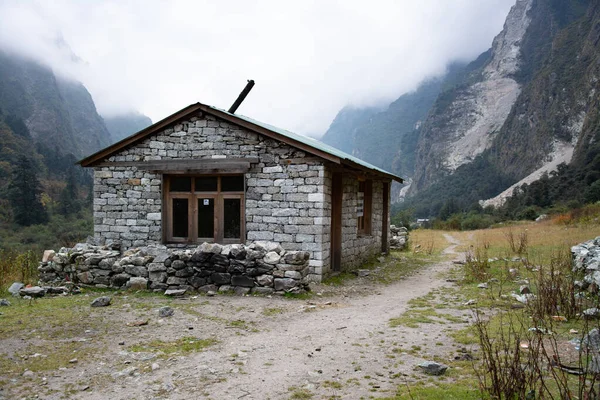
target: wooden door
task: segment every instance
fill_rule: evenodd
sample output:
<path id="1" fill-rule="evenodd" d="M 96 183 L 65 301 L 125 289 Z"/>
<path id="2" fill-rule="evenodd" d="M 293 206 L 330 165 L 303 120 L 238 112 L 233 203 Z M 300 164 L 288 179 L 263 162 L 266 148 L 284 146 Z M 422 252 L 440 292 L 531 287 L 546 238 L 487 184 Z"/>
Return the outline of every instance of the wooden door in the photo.
<path id="1" fill-rule="evenodd" d="M 342 175 L 341 173 L 334 173 L 332 179 L 332 187 L 331 222 L 331 267 L 333 271 L 341 271 L 342 238 L 342 200 L 343 196 Z"/>

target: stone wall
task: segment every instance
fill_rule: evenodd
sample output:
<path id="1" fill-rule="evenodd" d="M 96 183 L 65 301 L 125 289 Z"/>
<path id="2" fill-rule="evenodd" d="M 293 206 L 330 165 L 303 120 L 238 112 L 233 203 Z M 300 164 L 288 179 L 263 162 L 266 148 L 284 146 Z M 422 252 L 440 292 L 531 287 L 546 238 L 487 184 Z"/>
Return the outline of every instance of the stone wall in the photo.
<path id="1" fill-rule="evenodd" d="M 149 289 L 160 292 L 168 291 L 198 291 L 203 292 L 232 291 L 238 294 L 265 294 L 303 291 L 307 288 L 309 273 L 309 253 L 305 251 L 285 251 L 278 243 L 257 241 L 249 245 L 222 245 L 205 243 L 194 249 L 170 249 L 161 245 L 154 245 L 128 250 L 122 253 L 115 244 L 108 246 L 97 246 L 86 244 L 79 244 L 70 249 L 63 248 L 57 253 L 49 251 L 44 254 L 44 258 L 39 267 L 41 281 L 47 283 L 58 283 L 66 281 L 102 287 Z"/>
<path id="2" fill-rule="evenodd" d="M 195 117 L 163 131 L 105 160 L 111 162 L 133 162 L 192 158 L 203 159 L 233 157 L 258 157 L 259 162 L 252 165 L 246 176 L 245 210 L 246 214 L 246 237 L 247 241 L 262 240 L 279 242 L 284 250 L 309 251 L 311 279 L 320 281 L 324 268 L 328 267 L 329 220 L 330 213 L 325 200 L 325 167 L 321 161 L 310 157 L 302 151 L 208 115 L 201 118 Z M 133 166 L 96 166 L 94 176 L 94 210 L 95 238 L 102 243 L 119 242 L 126 248 L 147 245 L 151 243 L 160 244 L 162 240 L 162 212 L 161 175 L 140 170 Z"/>
<path id="3" fill-rule="evenodd" d="M 383 182 L 374 180 L 372 186 L 371 234 L 358 234 L 358 217 L 357 213 L 359 180 L 354 176 L 350 175 L 345 175 L 342 182 L 343 186 L 342 211 L 342 257 L 341 261 L 343 269 L 348 270 L 357 268 L 374 257 L 381 254 L 382 245 L 383 211 Z"/>

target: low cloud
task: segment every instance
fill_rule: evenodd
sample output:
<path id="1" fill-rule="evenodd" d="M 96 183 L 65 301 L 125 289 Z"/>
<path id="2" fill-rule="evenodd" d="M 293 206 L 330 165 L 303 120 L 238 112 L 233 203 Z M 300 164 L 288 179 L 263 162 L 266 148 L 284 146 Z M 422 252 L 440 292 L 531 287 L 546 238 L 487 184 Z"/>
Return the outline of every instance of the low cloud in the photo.
<path id="1" fill-rule="evenodd" d="M 442 74 L 448 62 L 456 60 L 469 61 L 490 47 L 493 38 L 502 28 L 503 21 L 515 0 L 436 0 L 342 1 L 189 1 L 164 2 L 159 0 L 86 2 L 61 0 L 25 2 L 6 0 L 0 3 L 0 47 L 33 57 L 49 65 L 60 74 L 82 81 L 92 94 L 101 114 L 112 115 L 138 110 L 156 121 L 190 104 L 198 101 L 227 109 L 250 78 L 257 84 L 237 112 L 299 133 L 318 136 L 325 132 L 337 112 L 346 105 L 367 106 L 384 104 L 415 88 L 424 79 Z"/>

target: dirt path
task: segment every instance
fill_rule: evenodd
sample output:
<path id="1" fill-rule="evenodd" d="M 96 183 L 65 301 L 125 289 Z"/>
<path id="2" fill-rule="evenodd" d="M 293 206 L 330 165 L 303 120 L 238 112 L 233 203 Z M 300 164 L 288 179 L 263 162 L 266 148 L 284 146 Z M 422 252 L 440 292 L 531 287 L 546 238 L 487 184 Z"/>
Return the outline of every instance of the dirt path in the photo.
<path id="1" fill-rule="evenodd" d="M 433 341 L 444 341 L 443 333 L 438 330 L 401 329 L 389 327 L 389 320 L 402 314 L 406 309 L 408 300 L 425 295 L 432 290 L 449 284 L 439 275 L 451 267 L 452 261 L 445 261 L 430 266 L 407 279 L 378 289 L 377 293 L 364 297 L 347 299 L 329 299 L 315 302 L 314 308 L 297 307 L 299 312 L 287 313 L 258 327 L 259 331 L 242 336 L 230 336 L 219 346 L 180 361 L 153 377 L 164 382 L 170 380 L 176 390 L 168 397 L 183 399 L 201 393 L 215 399 L 272 399 L 289 398 L 295 390 L 303 388 L 319 398 L 334 396 L 353 398 L 387 392 L 391 394 L 403 380 L 403 374 L 412 375 L 416 363 L 423 361 L 417 356 L 406 356 L 404 360 L 398 360 L 392 351 L 395 346 L 416 346 L 428 350 L 436 350 Z M 444 254 L 455 254 L 454 248 L 461 243 L 449 235 L 444 235 L 452 245 L 445 249 Z M 228 298 L 231 307 L 237 307 L 247 299 Z M 272 299 L 257 299 L 259 303 L 258 307 L 272 305 Z"/>
<path id="2" fill-rule="evenodd" d="M 124 323 L 139 317 L 125 299 L 106 314 L 106 319 L 118 319 L 120 328 L 98 340 L 107 347 L 98 357 L 47 376 L 44 385 L 56 391 L 56 395 L 41 398 L 64 398 L 66 384 L 71 388 L 68 398 L 93 399 L 273 399 L 306 398 L 300 394 L 311 394 L 313 399 L 330 398 L 357 399 L 363 397 L 393 396 L 399 386 L 422 375 L 414 366 L 433 357 L 449 358 L 454 349 L 447 337 L 448 324 L 423 324 L 420 328 L 390 327 L 389 320 L 400 316 L 407 310 L 409 300 L 425 295 L 434 290 L 452 285 L 441 274 L 453 266 L 450 260 L 430 265 L 408 278 L 386 286 L 370 284 L 370 295 L 321 297 L 310 301 L 295 301 L 279 298 L 215 296 L 183 299 L 170 303 L 176 311 L 175 316 L 151 322 L 148 326 L 124 330 Z M 127 345 L 159 339 L 166 341 L 184 336 L 215 337 L 220 342 L 200 352 L 157 359 L 154 354 L 134 352 Z M 461 243 L 449 235 L 444 235 L 451 244 L 444 252 L 450 257 L 459 258 L 454 249 Z"/>

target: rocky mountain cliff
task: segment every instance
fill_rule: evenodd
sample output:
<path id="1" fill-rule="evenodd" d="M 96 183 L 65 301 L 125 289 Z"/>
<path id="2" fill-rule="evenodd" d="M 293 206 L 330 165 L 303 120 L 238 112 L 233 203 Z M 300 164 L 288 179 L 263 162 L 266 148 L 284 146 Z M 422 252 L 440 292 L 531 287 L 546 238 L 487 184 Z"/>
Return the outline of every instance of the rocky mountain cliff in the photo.
<path id="1" fill-rule="evenodd" d="M 373 164 L 408 178 L 412 176 L 414 168 L 414 157 L 416 145 L 421 125 L 442 87 L 443 79 L 432 79 L 422 84 L 413 92 L 404 94 L 385 108 L 355 108 L 347 107 L 340 111 L 327 131 L 320 140 Z"/>
<path id="2" fill-rule="evenodd" d="M 92 153 L 111 143 L 111 137 L 102 119 L 98 114 L 90 94 L 81 83 L 57 76 L 49 68 L 30 60 L 26 60 L 0 51 L 0 108 L 4 115 L 14 117 L 23 121 L 35 143 L 63 154 L 70 153 L 79 158 Z"/>
<path id="3" fill-rule="evenodd" d="M 529 13 L 534 0 L 518 0 L 509 13 L 502 32 L 494 39 L 491 50 L 484 55 L 484 64 L 469 73 L 462 82 L 444 93 L 439 97 L 423 127 L 416 156 L 415 176 L 411 189 L 411 193 L 427 187 L 441 176 L 455 171 L 459 166 L 473 161 L 475 157 L 491 146 L 493 140 L 497 135 L 522 90 L 514 75 L 519 67 L 520 44 L 531 21 Z"/>
<path id="4" fill-rule="evenodd" d="M 381 136 L 364 121 L 350 127 L 348 137 L 355 144 L 357 131 L 364 128 L 360 137 L 382 138 L 381 148 L 392 147 L 396 150 L 393 163 L 366 146 L 356 146 L 352 151 L 379 166 L 413 179 L 408 193 L 411 205 L 419 209 L 420 215 L 436 215 L 443 203 L 450 200 L 460 208 L 466 209 L 479 200 L 497 197 L 483 204 L 501 204 L 519 184 L 534 182 L 546 173 L 554 173 L 562 162 L 576 168 L 569 173 L 585 180 L 585 185 L 592 185 L 600 176 L 599 113 L 600 43 L 600 3 L 589 0 L 517 0 L 507 18 L 503 29 L 494 40 L 490 49 L 459 71 L 445 78 L 430 107 L 419 111 L 424 115 L 417 133 L 413 135 L 414 153 L 408 155 L 400 139 Z M 400 131 L 405 128 L 401 124 L 389 127 L 390 131 Z M 398 160 L 406 160 L 403 167 L 398 167 Z M 598 159 L 598 168 L 590 167 Z M 370 120 L 382 113 L 372 113 Z"/>

